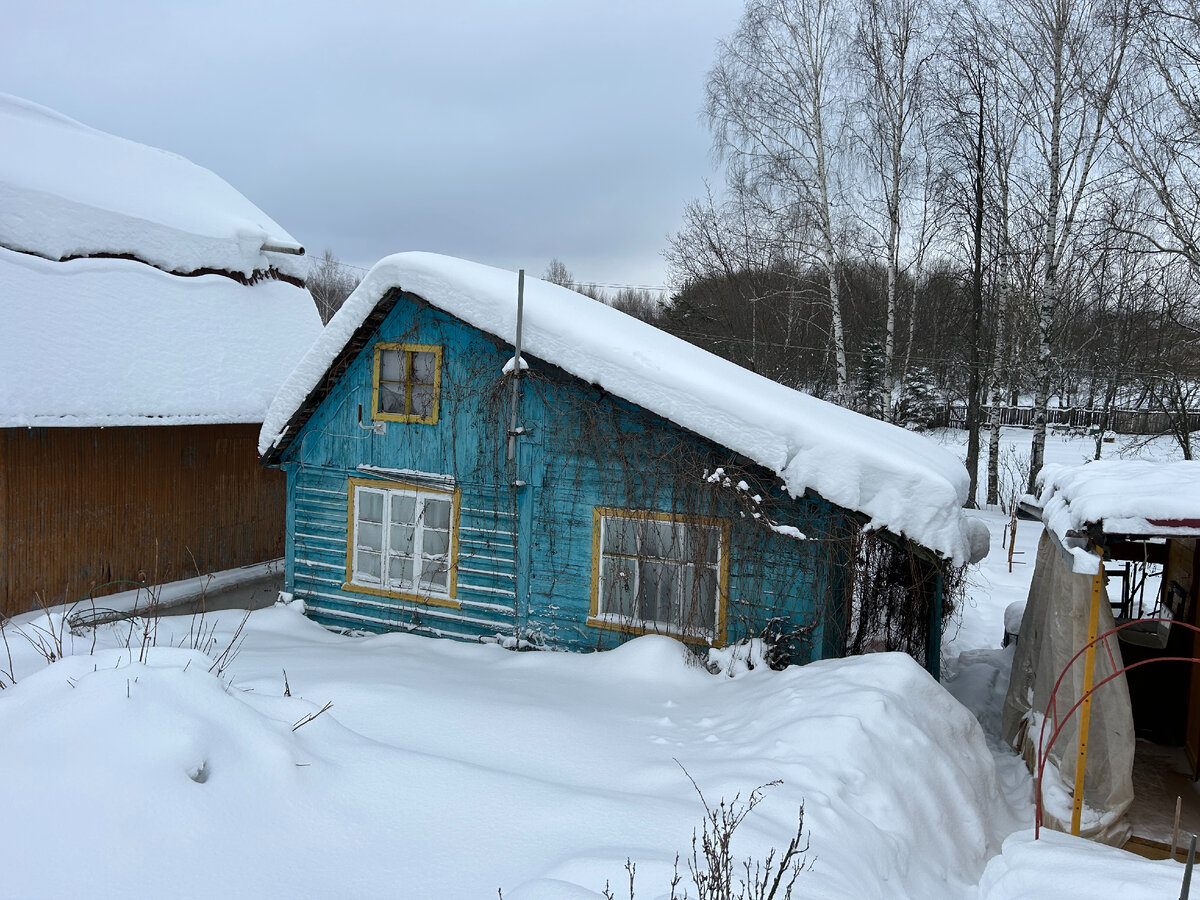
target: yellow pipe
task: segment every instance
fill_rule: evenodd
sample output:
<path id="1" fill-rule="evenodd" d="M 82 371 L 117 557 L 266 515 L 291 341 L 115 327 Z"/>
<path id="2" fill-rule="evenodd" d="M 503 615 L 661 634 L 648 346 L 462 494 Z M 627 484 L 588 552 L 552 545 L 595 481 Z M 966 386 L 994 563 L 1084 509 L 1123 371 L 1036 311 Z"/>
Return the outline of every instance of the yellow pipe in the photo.
<path id="1" fill-rule="evenodd" d="M 1084 660 L 1085 665 L 1078 751 L 1074 790 L 1071 835 L 1080 835 L 1090 718 L 1091 693 L 1094 682 L 1095 643 L 1098 631 L 1099 608 L 1104 592 L 1103 550 L 1099 549 L 1100 561 L 1100 569 L 1092 580 L 1091 602 L 1087 640 L 1087 647 Z"/>

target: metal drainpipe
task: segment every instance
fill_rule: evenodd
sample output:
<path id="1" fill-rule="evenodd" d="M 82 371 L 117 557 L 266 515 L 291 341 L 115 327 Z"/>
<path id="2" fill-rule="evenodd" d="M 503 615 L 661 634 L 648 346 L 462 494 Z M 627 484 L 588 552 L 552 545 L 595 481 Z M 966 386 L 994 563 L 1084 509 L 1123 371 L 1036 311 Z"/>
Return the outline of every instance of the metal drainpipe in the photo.
<path id="1" fill-rule="evenodd" d="M 521 609 L 522 590 L 527 590 L 521 567 L 522 551 L 520 537 L 522 529 L 518 496 L 524 482 L 520 479 L 516 455 L 516 440 L 520 430 L 518 423 L 520 390 L 523 312 L 524 269 L 519 269 L 518 276 L 517 315 L 515 332 L 510 416 L 507 446 L 507 465 L 510 481 L 513 540 L 513 558 L 514 572 L 517 577 L 514 583 L 513 608 L 513 635 L 520 643 L 522 622 Z"/>
<path id="2" fill-rule="evenodd" d="M 518 433 L 519 389 L 521 369 L 524 270 L 520 269 L 518 273 L 518 290 L 516 328 L 515 333 L 512 381 L 511 408 L 510 420 L 508 432 L 507 459 L 508 463 L 514 463 L 516 456 L 516 440 Z"/>

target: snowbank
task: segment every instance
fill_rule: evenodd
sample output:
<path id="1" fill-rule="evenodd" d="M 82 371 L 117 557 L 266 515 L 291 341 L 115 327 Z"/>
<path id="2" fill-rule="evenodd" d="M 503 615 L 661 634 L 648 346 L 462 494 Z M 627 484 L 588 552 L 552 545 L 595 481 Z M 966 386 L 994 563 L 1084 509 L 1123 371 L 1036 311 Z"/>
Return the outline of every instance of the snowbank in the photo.
<path id="1" fill-rule="evenodd" d="M 4 327 L 0 331 L 0 427 L 239 423 L 261 422 L 274 395 L 290 367 L 320 332 L 320 319 L 306 290 L 272 279 L 247 287 L 220 275 L 177 277 L 131 260 L 90 258 L 58 263 L 0 248 L 0 282 L 4 287 Z"/>
<path id="2" fill-rule="evenodd" d="M 1038 500 L 1046 526 L 1061 546 L 1071 553 L 1074 571 L 1083 574 L 1094 574 L 1099 571 L 1100 559 L 1086 550 L 1086 539 L 1076 536 L 1092 525 L 1101 525 L 1107 534 L 1185 536 L 1200 533 L 1200 461 L 1099 460 L 1080 466 L 1046 465 L 1038 476 L 1039 491 Z"/>
<path id="3" fill-rule="evenodd" d="M 13 775 L 4 787 L 8 830 L 0 846 L 6 896 L 218 896 L 489 897 L 599 897 L 606 880 L 619 885 L 627 856 L 638 863 L 638 897 L 664 897 L 675 852 L 686 854 L 704 809 L 689 776 L 712 804 L 778 779 L 733 839 L 739 860 L 787 844 L 803 802 L 813 870 L 800 877 L 798 895 L 834 898 L 969 898 L 989 858 L 1017 822 L 998 795 L 992 760 L 974 719 L 909 658 L 895 654 L 820 663 L 777 673 L 759 667 L 730 679 L 692 665 L 683 646 L 665 637 L 645 636 L 604 654 L 525 653 L 398 634 L 353 638 L 331 634 L 287 607 L 251 613 L 223 675 L 210 672 L 211 660 L 232 640 L 241 612 L 157 621 L 157 645 L 142 653 L 140 631 L 123 626 L 101 627 L 94 653 L 91 632 L 64 636 L 68 658 L 47 667 L 9 627 L 18 683 L 0 692 L 0 769 Z"/>
<path id="4" fill-rule="evenodd" d="M 302 280 L 307 273 L 304 257 L 264 250 L 264 244 L 299 248 L 292 236 L 217 175 L 179 156 L 98 131 L 38 105 L 6 94 L 0 94 L 0 223 L 0 246 L 56 260 L 77 256 L 126 254 L 168 272 L 189 273 L 207 269 L 239 273 L 248 277 L 271 268 Z"/>
<path id="5" fill-rule="evenodd" d="M 1118 849 L 1045 829 L 1035 842 L 1032 829 L 1014 834 L 1004 842 L 1002 853 L 989 862 L 980 884 L 978 900 L 1027 900 L 1034 897 L 1052 897 L 1056 900 L 1094 900 L 1101 897 L 1134 899 L 1139 898 L 1173 898 L 1179 896 L 1184 867 L 1170 861 L 1150 861 Z"/>
<path id="6" fill-rule="evenodd" d="M 923 437 L 779 385 L 564 287 L 526 278 L 522 352 L 547 361 L 751 459 L 778 474 L 794 497 L 810 488 L 832 502 L 870 516 L 870 525 L 904 535 L 960 563 L 977 560 L 987 552 L 987 528 L 965 518 L 962 511 L 969 485 L 965 468 L 953 455 Z M 375 265 L 286 381 L 272 404 L 260 436 L 260 454 L 277 445 L 290 420 L 361 323 L 389 289 L 398 286 L 486 332 L 512 342 L 515 336 L 516 273 L 429 253 L 407 253 L 390 256 Z"/>

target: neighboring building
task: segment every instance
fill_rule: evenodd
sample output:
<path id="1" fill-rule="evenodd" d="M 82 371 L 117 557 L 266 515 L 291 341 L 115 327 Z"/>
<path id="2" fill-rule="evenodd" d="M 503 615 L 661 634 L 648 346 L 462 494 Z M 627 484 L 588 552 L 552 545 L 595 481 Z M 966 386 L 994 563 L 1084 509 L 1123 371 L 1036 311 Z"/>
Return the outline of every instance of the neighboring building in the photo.
<path id="1" fill-rule="evenodd" d="M 303 251 L 285 231 L 216 175 L 176 155 L 102 133 L 27 101 L 0 94 L 0 490 L 0 614 L 13 615 L 41 602 L 58 603 L 265 560 L 283 554 L 284 479 L 258 467 L 254 441 L 271 398 L 288 372 L 320 332 L 319 318 L 304 285 Z"/>
<path id="2" fill-rule="evenodd" d="M 1099 460 L 1079 466 L 1046 465 L 1038 475 L 1039 496 L 1022 500 L 1023 513 L 1046 523 L 1018 636 L 1003 714 L 1004 736 L 1037 773 L 1041 747 L 1046 779 L 1042 790 L 1042 824 L 1065 832 L 1075 829 L 1075 785 L 1082 784 L 1077 833 L 1120 847 L 1130 837 L 1132 823 L 1126 815 L 1135 801 L 1135 792 L 1171 777 L 1175 753 L 1194 778 L 1200 774 L 1200 582 L 1200 461 Z M 1200 809 L 1191 790 L 1184 792 L 1182 834 L 1200 830 Z M 1167 824 L 1176 795 L 1172 790 L 1148 816 Z M 1076 782 L 1081 760 L 1086 779 Z"/>
<path id="3" fill-rule="evenodd" d="M 388 257 L 374 267 L 286 382 L 272 405 L 259 442 L 265 464 L 283 467 L 288 477 L 286 585 L 318 622 L 347 629 L 388 630 L 574 649 L 610 648 L 630 634 L 654 632 L 717 646 L 767 631 L 786 641 L 790 658 L 801 661 L 841 654 L 846 644 L 863 526 L 889 530 L 911 565 L 895 588 L 921 610 L 904 647 L 935 667 L 941 622 L 941 572 L 986 553 L 987 536 L 961 513 L 967 479 L 963 465 L 931 441 L 784 388 L 570 290 L 532 279 L 524 281 L 521 366 L 514 363 L 518 275 L 434 254 L 412 253 Z"/>

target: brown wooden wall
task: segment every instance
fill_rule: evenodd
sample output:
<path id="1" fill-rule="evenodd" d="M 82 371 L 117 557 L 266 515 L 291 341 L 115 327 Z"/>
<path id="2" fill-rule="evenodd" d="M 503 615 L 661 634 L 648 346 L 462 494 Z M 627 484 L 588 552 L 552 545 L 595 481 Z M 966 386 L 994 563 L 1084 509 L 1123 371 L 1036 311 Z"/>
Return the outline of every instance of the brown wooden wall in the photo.
<path id="1" fill-rule="evenodd" d="M 36 606 L 35 591 L 51 604 L 126 589 L 132 585 L 100 586 L 115 580 L 164 582 L 283 556 L 286 484 L 283 473 L 259 467 L 256 447 L 259 425 L 0 429 L 0 613 L 11 615 Z"/>

